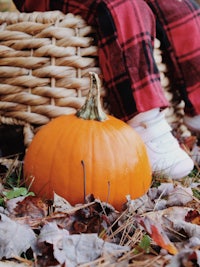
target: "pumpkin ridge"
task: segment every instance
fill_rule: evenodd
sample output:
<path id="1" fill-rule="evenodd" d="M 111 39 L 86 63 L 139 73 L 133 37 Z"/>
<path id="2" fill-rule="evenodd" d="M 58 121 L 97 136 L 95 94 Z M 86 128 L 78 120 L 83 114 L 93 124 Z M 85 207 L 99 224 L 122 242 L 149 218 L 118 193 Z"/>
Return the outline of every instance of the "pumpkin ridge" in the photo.
<path id="1" fill-rule="evenodd" d="M 77 125 L 79 118 L 77 118 L 74 114 L 70 117 L 67 115 L 63 115 L 62 118 L 62 124 L 65 124 L 65 130 L 61 129 L 61 134 L 58 140 L 57 147 L 57 148 L 55 152 L 56 164 L 52 166 L 51 178 L 50 182 L 54 181 L 53 182 L 55 188 L 58 188 L 58 192 L 61 185 L 61 189 L 64 186 L 71 188 L 71 184 L 73 184 L 73 181 L 76 180 L 76 177 L 73 177 L 73 172 L 71 175 L 71 170 L 70 166 L 74 164 L 73 159 L 74 161 L 74 144 L 77 143 L 77 138 L 78 134 L 77 134 L 80 130 L 81 129 L 77 127 Z M 57 180 L 55 180 L 56 174 L 55 170 L 58 170 L 59 168 L 59 173 L 63 172 L 62 173 L 63 178 L 64 180 L 64 184 L 60 185 L 59 185 Z M 65 143 L 65 140 L 70 140 L 67 145 L 66 150 L 63 150 L 63 145 L 61 145 Z M 70 163 L 66 165 L 66 158 L 70 158 Z M 71 178 L 65 179 L 64 175 Z M 61 194 L 61 196 L 66 197 L 65 195 Z M 67 127 L 67 124 L 69 124 L 69 127 Z M 58 158 L 61 157 L 62 155 L 62 158 Z"/>
<path id="2" fill-rule="evenodd" d="M 86 164 L 86 174 L 88 170 L 90 174 L 92 170 L 92 167 L 89 171 L 87 166 L 92 166 L 91 160 L 93 159 L 93 154 L 88 154 L 88 151 L 91 151 L 92 146 L 92 142 L 85 141 L 87 140 L 94 139 L 95 133 L 94 129 L 97 127 L 91 127 L 92 125 L 96 125 L 97 121 L 87 121 L 83 119 L 76 118 L 70 126 L 70 131 L 63 131 L 64 133 L 60 138 L 62 143 L 68 136 L 71 144 L 71 147 L 68 141 L 68 146 L 66 147 L 68 151 L 67 150 L 64 158 L 63 156 L 63 162 L 65 162 L 65 158 L 69 158 L 72 164 L 68 164 L 66 168 L 61 171 L 67 175 L 65 176 L 72 177 L 68 181 L 68 185 L 65 179 L 64 183 L 66 187 L 75 188 L 77 183 L 78 188 L 75 189 L 79 191 L 79 195 L 84 195 L 83 194 L 83 168 L 81 164 L 81 159 L 86 163 Z M 73 169 L 74 169 L 73 165 L 76 165 L 76 171 L 79 170 L 76 177 L 74 174 Z M 92 185 L 88 185 L 87 181 L 87 192 L 94 193 L 88 188 L 92 188 Z M 62 155 L 64 153 L 57 149 L 57 153 Z M 61 169 L 60 163 L 55 169 Z M 88 128 L 88 122 L 91 125 Z M 72 145 L 76 142 L 76 146 Z M 77 156 L 81 156 L 78 159 Z M 87 164 L 87 161 L 91 162 Z M 83 145 L 81 148 L 81 143 Z M 83 196 L 81 198 L 83 201 Z M 67 116 L 66 119 L 67 122 Z M 62 122 L 65 123 L 65 121 Z M 81 132 L 81 134 L 78 133 Z M 82 156 L 79 155 L 82 154 Z M 77 138 L 78 135 L 78 140 Z"/>

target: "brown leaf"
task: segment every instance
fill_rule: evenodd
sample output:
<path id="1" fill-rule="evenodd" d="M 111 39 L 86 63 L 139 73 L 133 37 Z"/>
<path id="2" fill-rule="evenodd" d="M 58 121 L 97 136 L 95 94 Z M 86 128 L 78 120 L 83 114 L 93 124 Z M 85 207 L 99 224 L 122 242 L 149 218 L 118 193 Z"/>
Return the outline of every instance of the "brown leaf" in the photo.
<path id="1" fill-rule="evenodd" d="M 182 140 L 182 145 L 184 145 L 187 149 L 192 150 L 197 141 L 197 137 L 195 136 L 190 136 L 183 139 L 185 140 Z"/>
<path id="2" fill-rule="evenodd" d="M 87 231 L 87 225 L 84 223 L 79 221 L 75 221 L 73 225 L 74 233 L 86 233 Z"/>
<path id="3" fill-rule="evenodd" d="M 75 220 L 74 216 L 63 212 L 55 212 L 53 213 L 52 213 L 47 217 L 44 220 L 44 224 L 49 223 L 47 222 L 52 222 L 56 223 L 59 227 L 59 228 L 68 230 L 72 234 L 73 224 Z"/>
<path id="4" fill-rule="evenodd" d="M 195 224 L 200 225 L 200 215 L 198 211 L 196 210 L 190 210 L 185 217 L 185 221 L 188 222 Z"/>
<path id="5" fill-rule="evenodd" d="M 41 198 L 33 196 L 29 196 L 25 198 L 25 199 L 18 203 L 15 209 L 15 212 L 16 216 L 22 217 L 25 216 L 29 216 L 32 218 L 41 218 L 46 216 L 47 215 L 48 207 L 42 200 Z"/>

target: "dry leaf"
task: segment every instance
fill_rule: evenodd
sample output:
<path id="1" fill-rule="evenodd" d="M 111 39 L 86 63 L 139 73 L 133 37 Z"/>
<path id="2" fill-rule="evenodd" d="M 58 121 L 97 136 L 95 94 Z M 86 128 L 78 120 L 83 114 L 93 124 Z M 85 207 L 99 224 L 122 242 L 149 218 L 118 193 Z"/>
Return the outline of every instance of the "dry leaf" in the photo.
<path id="1" fill-rule="evenodd" d="M 178 238 L 179 236 L 179 242 L 180 242 L 179 246 L 181 247 L 181 239 L 184 240 L 184 247 L 187 248 L 191 248 L 189 247 L 200 245 L 200 225 L 194 224 L 191 222 L 185 221 L 188 220 L 188 214 L 189 214 L 193 211 L 195 211 L 190 208 L 186 207 L 170 207 L 170 208 L 160 211 L 150 212 L 152 213 L 147 214 L 147 216 L 155 221 L 159 221 L 165 231 L 166 234 L 175 240 L 177 235 Z M 179 232 L 183 233 L 184 231 L 184 237 L 183 235 L 179 235 Z M 186 237 L 187 238 L 187 242 L 185 242 Z"/>
<path id="2" fill-rule="evenodd" d="M 137 212 L 137 214 L 143 214 L 143 213 L 148 211 L 153 210 L 154 206 L 154 204 L 150 198 L 147 194 L 146 194 L 141 197 L 133 200 L 129 198 L 131 197 L 129 196 L 127 196 L 127 207 L 130 213 L 135 214 L 133 213 Z"/>
<path id="3" fill-rule="evenodd" d="M 190 210 L 186 216 L 185 218 L 186 222 L 190 222 L 194 224 L 200 225 L 200 213 L 196 210 Z"/>
<path id="4" fill-rule="evenodd" d="M 65 199 L 54 192 L 54 196 L 53 207 L 55 212 L 66 212 L 73 208 L 69 202 Z"/>
<path id="5" fill-rule="evenodd" d="M 190 187 L 186 188 L 179 185 L 175 187 L 174 190 L 172 190 L 168 196 L 167 202 L 167 206 L 171 207 L 174 206 L 183 206 L 187 204 L 189 202 L 193 200 L 193 193 L 191 188 Z"/>
<path id="6" fill-rule="evenodd" d="M 186 222 L 181 220 L 180 221 L 178 217 L 176 221 L 175 219 L 173 222 L 173 228 L 177 231 L 184 230 L 188 236 L 189 238 L 194 237 L 198 237 L 199 239 L 199 245 L 200 243 L 200 226 L 195 224 Z"/>
<path id="7" fill-rule="evenodd" d="M 29 248 L 34 248 L 36 243 L 36 237 L 34 233 L 31 228 L 27 225 L 22 225 L 12 220 L 5 215 L 4 214 L 0 214 L 0 258 L 2 259 L 3 257 L 8 258 L 6 259 L 11 258 L 15 256 L 20 256 L 22 252 L 26 252 Z"/>
<path id="8" fill-rule="evenodd" d="M 38 239 L 38 243 L 45 242 L 53 245 L 53 251 L 55 259 L 61 264 L 65 264 L 65 266 L 70 267 L 74 267 L 80 264 L 86 263 L 92 261 L 96 259 L 105 253 L 115 255 L 116 257 L 129 250 L 129 247 L 121 246 L 107 242 L 103 241 L 102 239 L 98 238 L 97 234 L 88 234 L 70 235 L 67 231 L 63 229 L 59 229 L 55 223 L 49 223 L 43 227 L 40 234 Z"/>
<path id="9" fill-rule="evenodd" d="M 0 266 L 3 267 L 32 267 L 32 265 L 24 263 L 19 263 L 15 261 L 0 261 Z"/>
<path id="10" fill-rule="evenodd" d="M 24 200 L 25 196 L 21 196 L 19 197 L 13 198 L 5 201 L 5 206 L 8 211 L 10 214 L 15 215 L 15 209 L 17 206 L 18 202 L 22 202 L 20 201 Z"/>
<path id="11" fill-rule="evenodd" d="M 25 197 L 20 197 L 9 200 L 6 202 L 6 206 L 10 213 L 16 217 L 29 217 L 33 219 L 38 219 L 47 216 L 48 207 L 47 204 L 44 203 L 41 198 L 34 196 L 29 196 Z"/>
<path id="12" fill-rule="evenodd" d="M 192 201 L 193 197 L 193 193 L 191 188 L 190 187 L 186 188 L 179 185 L 175 186 L 174 184 L 170 183 L 163 183 L 157 188 L 150 188 L 148 192 L 146 194 L 139 198 L 133 200 L 132 201 L 128 195 L 127 198 L 127 205 L 129 212 L 133 213 L 142 214 L 151 211 L 162 210 L 175 205 L 176 206 L 182 206 L 186 204 L 191 201 Z"/>
<path id="13" fill-rule="evenodd" d="M 165 266 L 168 267 L 176 267 L 189 266 L 187 267 L 194 266 L 200 266 L 200 251 L 189 249 L 184 249 L 176 255 L 171 259 L 170 263 Z M 197 264 L 194 263 L 195 260 Z"/>
<path id="14" fill-rule="evenodd" d="M 139 223 L 151 237 L 157 245 L 161 246 L 160 247 L 165 249 L 170 253 L 174 255 L 178 253 L 177 249 L 169 239 L 162 227 L 160 223 L 157 222 L 159 221 L 154 221 L 148 217 L 137 217 L 137 220 Z"/>

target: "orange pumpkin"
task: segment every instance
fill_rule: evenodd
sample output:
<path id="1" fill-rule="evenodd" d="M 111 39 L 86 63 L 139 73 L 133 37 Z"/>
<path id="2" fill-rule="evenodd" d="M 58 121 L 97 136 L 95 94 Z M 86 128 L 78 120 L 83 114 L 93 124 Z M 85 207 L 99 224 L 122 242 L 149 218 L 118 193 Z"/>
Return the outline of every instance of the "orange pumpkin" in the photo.
<path id="1" fill-rule="evenodd" d="M 130 195 L 133 199 L 142 196 L 149 189 L 151 182 L 151 170 L 145 146 L 139 135 L 129 126 L 124 122 L 103 112 L 100 103 L 100 82 L 97 74 L 90 72 L 91 80 L 91 87 L 85 103 L 81 109 L 75 114 L 60 116 L 44 126 L 35 136 L 29 147 L 24 160 L 24 173 L 26 181 L 31 185 L 30 189 L 40 196 L 47 198 L 52 198 L 54 192 L 65 198 L 72 204 L 83 203 L 85 196 L 91 193 L 102 201 L 107 201 L 119 210 L 126 201 L 126 195 Z"/>

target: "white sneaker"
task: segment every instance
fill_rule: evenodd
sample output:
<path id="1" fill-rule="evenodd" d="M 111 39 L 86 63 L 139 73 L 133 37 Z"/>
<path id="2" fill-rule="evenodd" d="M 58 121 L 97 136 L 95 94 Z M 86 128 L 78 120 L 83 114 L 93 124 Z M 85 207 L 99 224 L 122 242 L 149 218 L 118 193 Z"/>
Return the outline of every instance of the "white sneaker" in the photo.
<path id="1" fill-rule="evenodd" d="M 147 151 L 150 161 L 154 175 L 156 174 L 162 175 L 162 177 L 167 177 L 173 179 L 179 179 L 184 177 L 188 175 L 192 170 L 194 166 L 193 160 L 189 156 L 180 146 L 178 142 L 172 134 L 171 132 L 171 128 L 165 119 L 164 114 L 159 111 L 159 109 L 155 109 L 150 111 L 139 114 L 130 120 L 128 124 L 136 130 L 141 137 L 146 145 Z"/>
<path id="2" fill-rule="evenodd" d="M 189 129 L 192 131 L 193 131 L 198 134 L 200 134 L 200 115 L 195 115 L 197 116 L 192 117 L 185 115 L 184 118 L 184 122 L 185 124 L 188 128 Z"/>

